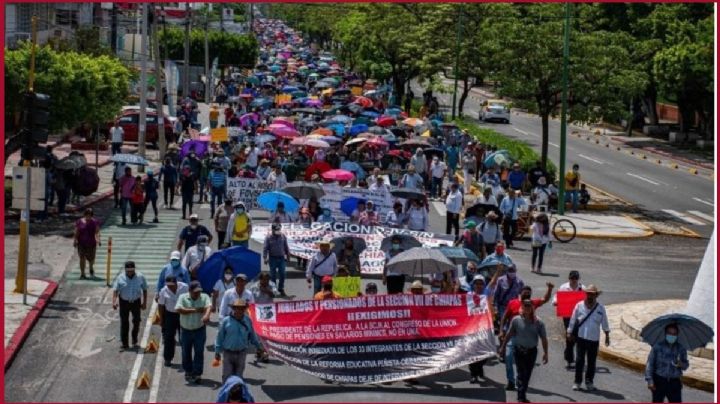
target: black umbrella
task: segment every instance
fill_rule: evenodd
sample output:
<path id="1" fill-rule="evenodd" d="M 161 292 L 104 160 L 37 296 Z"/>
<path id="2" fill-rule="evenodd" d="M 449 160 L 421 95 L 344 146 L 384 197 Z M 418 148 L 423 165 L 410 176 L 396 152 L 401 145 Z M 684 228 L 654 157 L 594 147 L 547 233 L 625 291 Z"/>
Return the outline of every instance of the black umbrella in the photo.
<path id="1" fill-rule="evenodd" d="M 423 245 L 415 237 L 408 235 L 393 235 L 384 238 L 381 243 L 381 251 L 390 251 L 393 238 L 400 238 L 400 246 L 401 250 L 405 251 L 416 247 L 420 247 Z"/>
<path id="2" fill-rule="evenodd" d="M 87 164 L 85 160 L 84 156 L 80 155 L 81 156 L 74 155 L 72 156 L 68 156 L 60 160 L 55 162 L 54 167 L 60 170 L 75 170 L 81 168 Z"/>
<path id="3" fill-rule="evenodd" d="M 335 90 L 333 93 L 334 96 L 345 96 L 350 95 L 352 94 L 350 89 L 337 89 L 339 90 Z"/>
<path id="4" fill-rule="evenodd" d="M 501 218 L 501 214 L 499 209 L 497 206 L 490 204 L 476 204 L 469 208 L 465 212 L 465 217 L 468 218 L 473 217 L 484 218 L 487 213 L 491 211 L 495 212 Z"/>
<path id="5" fill-rule="evenodd" d="M 353 244 L 353 249 L 358 255 L 364 251 L 367 247 L 366 241 L 360 237 L 348 236 L 341 236 L 343 237 L 338 237 L 331 240 L 331 243 L 333 243 L 333 252 L 335 252 L 336 256 L 339 256 L 341 251 L 345 248 L 345 243 L 347 239 L 352 240 Z"/>
<path id="6" fill-rule="evenodd" d="M 455 271 L 456 267 L 439 249 L 416 247 L 398 254 L 389 261 L 386 270 L 412 276 L 419 275 L 429 275 L 443 273 L 449 271 Z"/>
<path id="7" fill-rule="evenodd" d="M 305 182 L 301 181 L 297 181 L 289 184 L 281 190 L 297 199 L 308 199 L 314 197 L 318 199 L 325 195 L 325 192 L 320 185 L 313 183 Z"/>
<path id="8" fill-rule="evenodd" d="M 704 347 L 713 340 L 714 333 L 711 327 L 707 325 L 700 320 L 692 316 L 680 313 L 673 313 L 657 317 L 642 328 L 640 335 L 644 341 L 651 345 L 661 342 L 665 339 L 665 326 L 672 324 L 677 324 L 678 328 L 678 336 L 677 343 L 684 347 L 689 351 L 699 348 Z"/>
<path id="9" fill-rule="evenodd" d="M 425 195 L 423 191 L 417 189 L 407 188 L 399 188 L 391 191 L 391 195 L 398 198 L 409 199 L 424 199 Z"/>
<path id="10" fill-rule="evenodd" d="M 429 158 L 436 156 L 441 160 L 444 160 L 444 150 L 443 150 L 439 148 L 430 148 L 423 150 L 428 159 Z"/>

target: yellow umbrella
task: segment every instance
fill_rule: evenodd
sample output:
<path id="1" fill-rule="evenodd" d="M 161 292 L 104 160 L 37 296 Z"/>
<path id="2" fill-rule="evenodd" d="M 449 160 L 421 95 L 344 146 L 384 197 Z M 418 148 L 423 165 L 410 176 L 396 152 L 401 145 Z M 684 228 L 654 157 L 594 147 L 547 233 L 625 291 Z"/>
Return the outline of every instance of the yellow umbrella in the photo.
<path id="1" fill-rule="evenodd" d="M 427 130 L 420 135 L 423 137 L 430 137 L 431 133 L 430 134 L 430 130 Z"/>

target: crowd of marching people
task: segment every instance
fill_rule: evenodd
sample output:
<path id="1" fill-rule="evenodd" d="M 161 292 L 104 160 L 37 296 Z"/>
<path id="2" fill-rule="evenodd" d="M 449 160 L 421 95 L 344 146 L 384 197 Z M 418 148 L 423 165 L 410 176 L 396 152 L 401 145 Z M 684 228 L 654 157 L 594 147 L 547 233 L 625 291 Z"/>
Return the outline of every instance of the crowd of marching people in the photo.
<path id="1" fill-rule="evenodd" d="M 330 54 L 311 52 L 296 33 L 277 21 L 259 20 L 254 27 L 262 46 L 258 67 L 247 75 L 233 75 L 218 84 L 209 114 L 210 128 L 233 128 L 227 141 L 202 145 L 189 123 L 183 127 L 193 144 L 170 148 L 157 178 L 150 173 L 144 178 L 133 176 L 129 166 L 117 175 L 116 204 L 121 207 L 124 226 L 129 205 L 131 223 L 142 223 L 145 210 L 151 204 L 157 222 L 157 202 L 162 192 L 162 208 L 171 209 L 178 191 L 181 199 L 183 219 L 188 221 L 155 287 L 163 336 L 165 366 L 170 366 L 175 356 L 176 338 L 179 334 L 182 366 L 188 383 L 201 382 L 207 327 L 212 316 L 218 316 L 218 333 L 214 345 L 214 366 L 222 363 L 223 386 L 218 400 L 251 402 L 253 397 L 242 380 L 248 348 L 256 347 L 258 360 L 269 359 L 247 313 L 249 305 L 285 298 L 285 270 L 292 257 L 282 224 L 336 221 L 332 209 L 315 197 L 304 198 L 299 211 L 289 211 L 281 201 L 270 214 L 271 231 L 264 240 L 261 255 L 269 270 L 252 279 L 224 267 L 209 295 L 198 281 L 198 270 L 209 257 L 228 247 L 249 247 L 253 224 L 246 205 L 227 196 L 227 178 L 260 178 L 271 182 L 274 190 L 281 191 L 298 181 L 321 186 L 332 183 L 338 186 L 390 193 L 402 190 L 402 198 L 393 198 L 392 210 L 382 213 L 371 200 L 360 199 L 346 220 L 362 225 L 428 231 L 430 205 L 437 200 L 447 210 L 445 233 L 454 235 L 454 245 L 470 250 L 479 260 L 467 262 L 462 272 L 448 271 L 428 277 L 429 291 L 416 279 L 406 292 L 406 276 L 386 266 L 380 279 L 387 293 L 462 293 L 483 296 L 493 317 L 499 342 L 498 356 L 506 369 L 506 390 L 516 390 L 519 402 L 527 402 L 528 386 L 541 344 L 543 364 L 548 362 L 547 324 L 534 313 L 537 308 L 556 299 L 550 281 L 542 298 L 534 298 L 507 249 L 514 246 L 519 216 L 531 213 L 532 273 L 543 273 L 543 256 L 550 243 L 548 213 L 559 204 L 554 175 L 545 171 L 541 163 L 525 168 L 494 146 L 477 142 L 468 132 L 444 121 L 435 97 L 426 93 L 420 116 L 411 118 L 412 98 L 400 108 L 388 89 L 342 69 Z M 559 291 L 585 291 L 586 298 L 575 306 L 570 317 L 562 319 L 567 333 L 564 360 L 575 373 L 572 389 L 594 390 L 595 367 L 602 332 L 609 345 L 608 316 L 598 298 L 601 292 L 595 285 L 583 286 L 578 271 L 572 271 Z M 351 241 L 336 251 L 328 241 L 321 241 L 313 258 L 301 261 L 314 300 L 341 298 L 332 288 L 335 276 L 361 276 L 360 258 Z M 114 285 L 113 307 L 120 309 L 122 345 L 137 344 L 140 310 L 147 307 L 147 282 L 131 260 Z M 589 197 L 583 185 L 577 164 L 563 177 L 573 211 L 588 203 Z M 84 247 L 98 229 L 85 223 L 93 217 L 91 211 L 78 227 L 76 239 Z M 214 232 L 202 225 L 194 206 L 209 202 Z M 680 365 L 668 371 L 664 363 L 654 365 L 660 375 L 675 378 L 687 367 L 686 355 Z M 470 365 L 470 383 L 481 383 L 487 359 Z M 396 237 L 385 252 L 387 263 L 403 252 L 402 238 Z M 367 283 L 364 294 L 380 293 L 377 282 Z M 181 122 L 193 122 L 192 106 L 188 104 Z M 92 261 L 86 247 L 82 255 L 89 259 L 92 276 Z M 654 358 L 662 357 L 665 348 L 658 348 Z M 652 372 L 648 383 L 658 389 Z M 467 207 L 482 206 L 471 213 Z"/>

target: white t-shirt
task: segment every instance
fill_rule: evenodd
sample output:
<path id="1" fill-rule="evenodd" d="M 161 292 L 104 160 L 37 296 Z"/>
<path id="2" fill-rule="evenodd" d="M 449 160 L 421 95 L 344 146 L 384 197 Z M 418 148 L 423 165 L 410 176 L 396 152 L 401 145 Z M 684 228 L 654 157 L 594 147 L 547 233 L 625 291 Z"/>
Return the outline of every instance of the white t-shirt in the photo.
<path id="1" fill-rule="evenodd" d="M 169 312 L 176 313 L 176 309 L 175 309 L 178 297 L 182 294 L 188 292 L 188 286 L 186 283 L 178 281 L 177 286 L 176 293 L 174 293 L 167 287 L 169 286 L 164 286 L 159 293 L 158 298 L 158 305 L 164 305 L 166 310 Z"/>
<path id="2" fill-rule="evenodd" d="M 258 166 L 258 158 L 260 154 L 256 147 L 255 149 L 247 151 L 247 155 L 246 164 L 251 167 L 253 167 L 253 168 Z"/>
<path id="3" fill-rule="evenodd" d="M 462 209 L 462 198 L 463 200 L 462 194 L 458 191 L 453 192 L 451 191 L 448 195 L 445 202 L 447 211 L 448 212 L 456 214 L 459 214 Z"/>
<path id="4" fill-rule="evenodd" d="M 444 174 L 446 170 L 446 166 L 444 162 L 440 161 L 438 161 L 438 163 L 433 162 L 431 165 L 431 172 L 433 177 L 436 178 L 440 178 L 444 177 Z"/>
<path id="5" fill-rule="evenodd" d="M 121 143 L 123 142 L 124 130 L 121 128 L 123 127 L 115 126 L 110 129 L 111 141 L 113 143 Z"/>
<path id="6" fill-rule="evenodd" d="M 222 297 L 222 298 L 219 310 L 219 319 L 221 320 L 225 317 L 231 314 L 231 310 L 230 306 L 233 302 L 239 298 L 245 299 L 248 304 L 254 303 L 254 298 L 253 294 L 249 291 L 247 287 L 243 290 L 242 296 L 238 295 L 236 288 L 233 288 L 226 291 Z"/>

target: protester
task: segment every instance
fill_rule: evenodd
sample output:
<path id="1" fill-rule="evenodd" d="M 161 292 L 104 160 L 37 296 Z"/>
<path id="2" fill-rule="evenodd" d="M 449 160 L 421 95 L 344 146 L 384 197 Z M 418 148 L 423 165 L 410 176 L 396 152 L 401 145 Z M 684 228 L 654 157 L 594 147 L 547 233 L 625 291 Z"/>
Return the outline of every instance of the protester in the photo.
<path id="1" fill-rule="evenodd" d="M 486 186 L 483 190 L 483 194 L 479 197 L 476 203 L 479 204 L 487 205 L 491 205 L 497 207 L 498 203 L 494 195 L 493 194 L 493 188 L 489 186 Z"/>
<path id="2" fill-rule="evenodd" d="M 246 383 L 240 377 L 234 376 L 229 376 L 219 391 L 216 403 L 254 403 L 255 401 Z"/>
<path id="3" fill-rule="evenodd" d="M 200 235 L 197 240 L 197 244 L 187 249 L 182 262 L 183 267 L 187 268 L 190 274 L 192 280 L 198 279 L 198 270 L 202 265 L 210 256 L 212 254 L 212 250 L 209 246 L 208 238 L 204 235 Z"/>
<path id="4" fill-rule="evenodd" d="M 320 241 L 318 244 L 319 250 L 307 264 L 306 274 L 306 278 L 309 288 L 312 281 L 313 285 L 313 294 L 320 292 L 322 285 L 321 281 L 323 276 L 336 276 L 338 264 L 335 253 L 331 251 L 331 243 L 327 241 Z"/>
<path id="5" fill-rule="evenodd" d="M 430 165 L 430 171 L 432 179 L 432 186 L 430 194 L 431 198 L 436 199 L 440 197 L 442 187 L 442 183 L 444 178 L 447 173 L 447 168 L 446 164 L 442 161 L 440 161 L 438 157 L 434 156 L 431 164 Z"/>
<path id="6" fill-rule="evenodd" d="M 348 270 L 350 276 L 360 276 L 360 253 L 354 249 L 354 239 L 349 237 L 343 240 L 343 247 L 337 256 L 338 261 L 338 265 L 343 266 Z"/>
<path id="7" fill-rule="evenodd" d="M 94 265 L 97 246 L 101 246 L 100 227 L 100 223 L 94 217 L 94 213 L 92 208 L 85 209 L 83 217 L 79 219 L 75 222 L 74 240 L 73 245 L 77 249 L 81 274 L 80 279 L 87 279 L 85 274 L 86 260 L 89 267 L 90 278 L 94 278 Z"/>
<path id="8" fill-rule="evenodd" d="M 219 304 L 225 293 L 229 290 L 235 288 L 234 274 L 231 266 L 227 266 L 225 269 L 221 278 L 217 280 L 213 288 L 212 296 L 212 312 L 219 312 Z"/>
<path id="9" fill-rule="evenodd" d="M 288 183 L 287 176 L 282 170 L 281 166 L 276 163 L 272 165 L 272 172 L 268 176 L 267 180 L 273 183 L 273 190 L 279 191 L 286 187 Z"/>
<path id="10" fill-rule="evenodd" d="M 121 195 L 120 206 L 121 210 L 122 222 L 122 226 L 126 225 L 126 218 L 128 205 L 131 205 L 133 196 L 133 191 L 135 187 L 135 183 L 136 179 L 132 175 L 132 169 L 129 167 L 125 167 L 125 175 L 119 178 L 118 183 Z"/>
<path id="11" fill-rule="evenodd" d="M 130 332 L 129 323 L 130 314 L 132 314 L 132 329 L 131 334 L 133 347 L 138 347 L 138 339 L 141 310 L 145 310 L 147 306 L 147 283 L 144 275 L 136 270 L 134 261 L 126 261 L 124 265 L 125 271 L 116 278 L 113 288 L 113 310 L 119 309 L 119 314 L 121 327 L 120 331 L 122 346 L 125 350 L 129 349 L 128 333 Z"/>
<path id="12" fill-rule="evenodd" d="M 521 196 L 520 191 L 514 191 L 508 191 L 507 197 L 502 200 L 499 208 L 503 215 L 503 221 L 504 239 L 508 248 L 513 248 L 513 239 L 518 230 L 517 223 L 519 215 L 519 210 L 521 207 L 526 205 L 525 201 Z"/>
<path id="13" fill-rule="evenodd" d="M 164 286 L 158 293 L 158 314 L 160 319 L 163 341 L 163 355 L 165 367 L 170 367 L 175 353 L 176 337 L 180 332 L 180 322 L 176 307 L 177 301 L 179 296 L 188 292 L 189 285 L 184 282 L 178 281 L 174 275 L 169 275 L 164 278 Z"/>
<path id="14" fill-rule="evenodd" d="M 258 281 L 253 284 L 248 290 L 253 294 L 253 301 L 257 304 L 268 304 L 273 302 L 275 297 L 280 295 L 275 282 L 271 281 L 270 273 L 262 271 L 258 276 Z"/>
<path id="15" fill-rule="evenodd" d="M 558 288 L 558 292 L 569 291 L 580 291 L 585 287 L 579 282 L 580 276 L 579 272 L 575 270 L 569 272 L 568 282 L 564 283 Z M 567 364 L 567 369 L 571 369 L 574 363 L 575 339 L 565 337 L 565 344 L 564 357 Z M 568 328 L 570 320 L 570 317 L 563 317 L 564 330 Z M 557 306 L 557 294 L 553 296 L 553 305 Z"/>
<path id="16" fill-rule="evenodd" d="M 221 321 L 225 317 L 231 314 L 230 304 L 238 299 L 242 299 L 249 303 L 254 303 L 254 296 L 247 287 L 248 279 L 247 275 L 240 273 L 235 275 L 235 287 L 226 291 L 221 300 L 218 316 Z"/>
<path id="17" fill-rule="evenodd" d="M 232 204 L 232 199 L 228 198 L 224 201 L 224 206 L 219 207 L 213 218 L 214 227 L 217 234 L 218 245 L 217 248 L 219 250 L 223 248 L 223 244 L 225 243 L 226 233 L 230 216 L 233 214 L 234 210 Z"/>
<path id="18" fill-rule="evenodd" d="M 283 297 L 287 296 L 284 290 L 286 271 L 286 265 L 290 258 L 290 252 L 286 236 L 281 231 L 281 225 L 277 223 L 273 223 L 271 229 L 271 234 L 267 236 L 264 241 L 263 252 L 263 259 L 265 264 L 269 266 L 270 278 L 273 283 L 277 282 L 279 295 Z"/>
<path id="19" fill-rule="evenodd" d="M 496 284 L 499 272 L 496 272 L 489 285 L 486 286 L 485 279 L 482 275 L 478 274 L 472 276 L 470 283 L 472 289 L 467 291 L 468 295 L 472 298 L 476 306 L 479 306 L 479 310 L 482 312 L 488 311 L 493 306 L 492 297 L 492 293 Z M 476 362 L 474 362 L 469 365 L 470 376 L 470 383 L 478 383 L 480 378 L 484 378 L 484 366 L 487 362 L 487 359 Z M 468 271 L 471 273 L 475 271 Z"/>
<path id="20" fill-rule="evenodd" d="M 164 266 L 161 271 L 157 282 L 156 293 L 160 292 L 164 286 L 165 277 L 172 276 L 178 281 L 188 284 L 190 283 L 190 274 L 186 267 L 182 265 L 182 254 L 178 251 L 173 251 L 171 254 L 169 263 Z"/>
<path id="21" fill-rule="evenodd" d="M 501 232 L 497 214 L 493 211 L 489 211 L 485 216 L 485 220 L 477 226 L 477 230 L 481 234 L 484 245 L 483 250 L 484 248 L 483 259 L 488 255 L 493 254 L 499 242 L 502 242 L 502 232 Z"/>
<path id="22" fill-rule="evenodd" d="M 393 209 L 387 213 L 384 225 L 389 227 L 396 228 L 402 228 L 405 220 L 405 216 L 402 210 L 402 203 L 398 201 L 393 204 Z"/>
<path id="23" fill-rule="evenodd" d="M 494 252 L 490 254 L 485 258 L 481 264 L 481 268 L 483 266 L 500 263 L 507 267 L 514 266 L 512 258 L 506 253 L 505 243 L 502 241 L 498 241 L 494 247 Z"/>
<path id="24" fill-rule="evenodd" d="M 682 373 L 689 368 L 688 354 L 686 348 L 678 343 L 679 325 L 674 324 L 668 324 L 665 328 L 665 336 L 664 340 L 653 345 L 648 357 L 645 369 L 645 379 L 652 396 L 652 403 L 662 403 L 667 398 L 668 402 L 673 403 L 682 403 Z"/>
<path id="25" fill-rule="evenodd" d="M 339 299 L 343 297 L 333 290 L 332 291 L 333 284 L 333 280 L 332 276 L 327 275 L 322 277 L 321 282 L 321 290 L 317 292 L 314 296 L 314 300 L 318 300 Z"/>
<path id="26" fill-rule="evenodd" d="M 111 140 L 111 154 L 113 155 L 117 154 L 122 153 L 122 147 L 124 139 L 124 132 L 123 128 L 119 124 L 119 120 L 115 120 L 114 125 L 109 129 Z"/>
<path id="27" fill-rule="evenodd" d="M 402 178 L 400 182 L 401 187 L 412 189 L 423 189 L 423 183 L 424 181 L 422 176 L 416 172 L 416 166 L 411 164 L 408 167 L 407 172 Z"/>
<path id="28" fill-rule="evenodd" d="M 158 181 L 162 181 L 163 185 L 164 207 L 166 209 L 173 209 L 175 192 L 178 180 L 178 169 L 172 164 L 172 160 L 166 157 L 164 165 L 161 167 L 158 179 Z M 170 201 L 168 204 L 168 196 Z"/>
<path id="29" fill-rule="evenodd" d="M 402 252 L 402 247 L 401 245 L 402 241 L 401 237 L 396 235 L 397 236 L 392 236 L 390 250 L 386 252 L 385 264 L 383 268 L 383 284 L 387 286 L 387 294 L 398 294 L 403 293 L 403 290 L 405 282 L 405 275 L 397 271 L 388 269 L 388 262 L 394 257 Z"/>
<path id="30" fill-rule="evenodd" d="M 605 345 L 610 346 L 610 331 L 606 310 L 601 303 L 597 302 L 597 298 L 601 293 L 595 285 L 590 285 L 584 290 L 586 294 L 585 300 L 577 303 L 574 310 L 567 328 L 567 338 L 573 338 L 576 343 L 577 356 L 575 370 L 575 378 L 572 390 L 580 390 L 585 368 L 585 362 L 587 357 L 587 369 L 585 373 L 585 383 L 587 391 L 595 391 L 594 380 L 601 328 L 605 335 Z"/>
<path id="31" fill-rule="evenodd" d="M 196 245 L 200 236 L 206 236 L 208 244 L 212 241 L 212 235 L 208 229 L 203 225 L 199 225 L 199 218 L 197 214 L 192 214 L 189 219 L 189 225 L 184 227 L 181 231 L 178 239 L 177 248 L 178 251 L 183 251 L 183 246 L 186 252 L 192 246 Z"/>
<path id="32" fill-rule="evenodd" d="M 477 224 L 472 220 L 465 223 L 465 230 L 457 243 L 458 244 L 476 254 L 481 260 L 486 257 L 484 240 L 482 234 L 477 231 Z"/>
<path id="33" fill-rule="evenodd" d="M 235 211 L 229 218 L 226 233 L 225 244 L 233 246 L 242 246 L 248 249 L 249 245 L 249 240 L 252 233 L 252 221 L 243 202 L 238 202 L 234 205 Z"/>
<path id="34" fill-rule="evenodd" d="M 207 335 L 206 326 L 210 320 L 211 310 L 211 302 L 209 296 L 203 292 L 201 284 L 197 281 L 192 281 L 189 285 L 189 291 L 179 296 L 176 305 L 176 310 L 180 317 L 182 356 L 182 367 L 185 373 L 185 380 L 189 383 L 200 384 L 203 371 L 205 342 Z"/>
<path id="35" fill-rule="evenodd" d="M 378 226 L 380 223 L 380 218 L 378 213 L 375 209 L 373 201 L 367 201 L 365 210 L 359 213 L 358 218 L 358 224 L 365 226 Z"/>
<path id="36" fill-rule="evenodd" d="M 518 402 L 529 402 L 526 395 L 530 380 L 537 356 L 537 347 L 538 339 L 542 341 L 543 354 L 542 361 L 543 365 L 548 363 L 548 344 L 545 325 L 543 321 L 536 317 L 532 302 L 529 300 L 522 301 L 522 314 L 514 318 L 511 323 L 508 331 L 507 338 L 503 340 L 502 344 L 498 352 L 500 356 L 504 356 L 506 347 L 509 341 L 515 341 L 514 352 L 515 364 L 518 370 L 517 391 L 517 398 Z"/>
<path id="37" fill-rule="evenodd" d="M 579 201 L 579 192 L 581 179 L 579 171 L 579 164 L 574 164 L 571 171 L 567 172 L 564 177 L 565 183 L 566 201 L 562 201 L 564 203 L 570 200 L 572 205 L 572 212 L 577 214 L 577 209 Z"/>
<path id="38" fill-rule="evenodd" d="M 223 383 L 231 376 L 238 376 L 242 379 L 246 364 L 247 349 L 250 345 L 254 345 L 261 353 L 264 350 L 254 330 L 250 317 L 246 314 L 248 306 L 248 302 L 242 299 L 237 299 L 229 305 L 232 309 L 232 314 L 226 317 L 220 322 L 215 343 L 215 360 L 222 360 L 223 365 L 222 376 Z"/>
<path id="39" fill-rule="evenodd" d="M 195 178 L 192 174 L 189 168 L 185 167 L 181 172 L 180 179 L 180 187 L 182 207 L 182 219 L 185 219 L 187 214 L 193 215 L 193 196 L 195 191 L 197 187 L 196 183 Z"/>
<path id="40" fill-rule="evenodd" d="M 421 295 L 425 294 L 426 291 L 421 281 L 417 280 L 413 282 L 412 283 L 410 287 L 410 293 L 414 295 Z"/>
<path id="41" fill-rule="evenodd" d="M 520 163 L 514 163 L 511 171 L 508 176 L 508 181 L 512 190 L 518 190 L 522 191 L 522 189 L 526 181 L 526 174 L 521 170 Z"/>
<path id="42" fill-rule="evenodd" d="M 454 228 L 456 241 L 459 237 L 460 225 L 459 226 L 460 215 L 463 205 L 463 194 L 459 191 L 459 187 L 457 183 L 453 183 L 450 187 L 450 191 L 447 196 L 445 201 L 446 211 L 446 234 L 450 234 Z"/>
<path id="43" fill-rule="evenodd" d="M 542 274 L 542 270 L 543 260 L 546 248 L 550 241 L 549 235 L 550 231 L 550 225 L 548 217 L 545 213 L 540 213 L 536 215 L 535 219 L 530 228 L 531 234 L 532 260 L 531 258 L 531 272 L 535 273 Z"/>
<path id="44" fill-rule="evenodd" d="M 271 214 L 269 219 L 270 223 L 292 223 L 293 221 L 289 213 L 285 212 L 285 203 L 281 201 L 277 203 L 275 211 Z"/>
<path id="45" fill-rule="evenodd" d="M 210 187 L 211 197 L 210 201 L 211 205 L 211 217 L 215 217 L 215 211 L 216 203 L 219 207 L 221 200 L 225 199 L 227 176 L 223 168 L 219 165 L 214 165 L 208 179 L 208 183 Z"/>
<path id="46" fill-rule="evenodd" d="M 422 231 L 426 231 L 427 229 L 429 219 L 427 210 L 422 206 L 423 202 L 418 199 L 413 199 L 411 203 L 410 207 L 405 213 L 405 219 L 407 226 L 407 230 Z"/>

